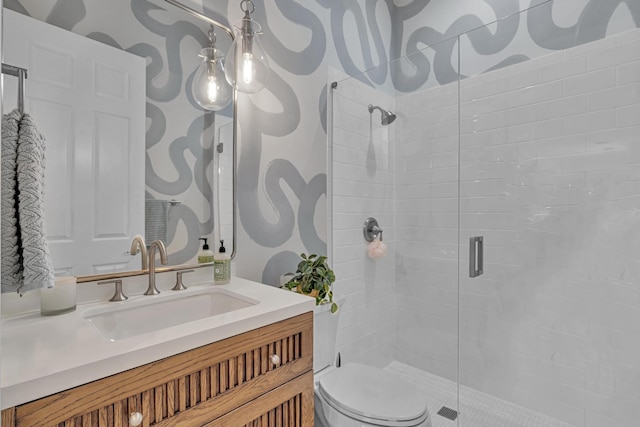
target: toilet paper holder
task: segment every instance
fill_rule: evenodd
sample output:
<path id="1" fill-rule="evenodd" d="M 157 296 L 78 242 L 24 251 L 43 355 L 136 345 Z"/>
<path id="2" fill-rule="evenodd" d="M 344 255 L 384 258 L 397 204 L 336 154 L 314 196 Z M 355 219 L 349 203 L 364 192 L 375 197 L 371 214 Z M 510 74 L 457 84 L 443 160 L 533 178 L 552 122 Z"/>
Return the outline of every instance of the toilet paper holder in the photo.
<path id="1" fill-rule="evenodd" d="M 372 217 L 370 217 L 365 220 L 363 227 L 363 234 L 366 241 L 371 242 L 377 237 L 382 241 L 382 234 L 383 230 L 380 228 L 378 223 L 376 219 Z"/>

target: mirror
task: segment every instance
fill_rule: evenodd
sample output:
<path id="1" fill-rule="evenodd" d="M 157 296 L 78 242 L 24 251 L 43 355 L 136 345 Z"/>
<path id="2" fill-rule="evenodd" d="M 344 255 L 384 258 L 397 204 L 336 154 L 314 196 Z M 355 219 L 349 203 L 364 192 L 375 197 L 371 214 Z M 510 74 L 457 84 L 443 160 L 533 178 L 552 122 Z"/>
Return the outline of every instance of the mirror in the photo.
<path id="1" fill-rule="evenodd" d="M 233 104 L 218 112 L 204 111 L 192 98 L 191 83 L 201 59 L 197 56 L 201 48 L 208 45 L 208 24 L 161 0 L 122 1 L 84 0 L 77 2 L 44 2 L 37 0 L 9 0 L 4 2 L 3 43 L 3 63 L 28 68 L 28 77 L 25 83 L 25 112 L 32 115 L 38 128 L 46 138 L 45 227 L 56 275 L 122 275 L 141 268 L 140 255 L 131 256 L 129 252 L 134 235 L 145 236 L 147 245 L 156 237 L 165 241 L 170 265 L 195 264 L 201 244 L 199 237 L 207 237 L 212 250 L 216 251 L 222 238 L 228 254 L 234 253 L 234 202 L 233 193 L 235 120 Z M 5 114 L 15 108 L 17 100 L 17 78 L 3 75 L 3 110 Z M 216 30 L 218 49 L 224 53 L 232 42 L 224 31 Z M 219 195 L 219 205 L 214 204 L 214 191 Z"/>

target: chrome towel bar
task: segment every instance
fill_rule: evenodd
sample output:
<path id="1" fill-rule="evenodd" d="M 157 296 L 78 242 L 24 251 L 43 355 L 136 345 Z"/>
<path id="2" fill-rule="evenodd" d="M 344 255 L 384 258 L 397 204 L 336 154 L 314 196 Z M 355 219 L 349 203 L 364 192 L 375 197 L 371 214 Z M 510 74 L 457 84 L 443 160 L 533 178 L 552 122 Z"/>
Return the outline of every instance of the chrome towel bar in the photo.
<path id="1" fill-rule="evenodd" d="M 24 80 L 27 79 L 27 69 L 3 63 L 2 64 L 2 74 L 12 75 L 19 78 L 18 85 L 18 108 L 20 113 L 24 113 L 24 94 L 25 90 L 24 85 Z"/>

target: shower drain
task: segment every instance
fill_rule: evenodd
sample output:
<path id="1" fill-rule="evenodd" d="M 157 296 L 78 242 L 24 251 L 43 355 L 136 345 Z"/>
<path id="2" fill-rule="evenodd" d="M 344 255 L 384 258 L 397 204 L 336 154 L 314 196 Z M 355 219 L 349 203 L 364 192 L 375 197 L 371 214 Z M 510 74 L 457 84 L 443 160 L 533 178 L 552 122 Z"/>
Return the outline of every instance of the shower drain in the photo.
<path id="1" fill-rule="evenodd" d="M 457 418 L 458 414 L 458 412 L 457 411 L 452 409 L 445 406 L 444 406 L 436 413 L 439 415 L 453 421 Z"/>

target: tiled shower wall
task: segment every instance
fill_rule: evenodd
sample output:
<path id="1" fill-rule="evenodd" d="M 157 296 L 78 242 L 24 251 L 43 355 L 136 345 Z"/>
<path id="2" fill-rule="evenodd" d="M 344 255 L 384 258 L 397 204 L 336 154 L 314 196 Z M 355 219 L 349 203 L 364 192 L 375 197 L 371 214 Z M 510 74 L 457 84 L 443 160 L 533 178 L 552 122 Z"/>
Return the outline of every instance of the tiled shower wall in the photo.
<path id="1" fill-rule="evenodd" d="M 394 176 L 390 140 L 390 126 L 381 127 L 380 112 L 376 110 L 371 116 L 368 111 L 368 104 L 378 105 L 385 109 L 393 110 L 393 97 L 371 88 L 354 79 L 338 82 L 337 88 L 333 90 L 333 170 L 331 187 L 333 204 L 333 267 L 337 278 L 334 288 L 337 295 L 345 298 L 341 308 L 337 345 L 343 361 L 356 361 L 382 367 L 394 359 L 395 324 L 395 278 L 394 181 Z M 388 252 L 385 257 L 374 260 L 367 257 L 367 243 L 363 236 L 363 223 L 367 217 L 375 217 L 383 231 L 383 242 L 388 245 Z"/>
<path id="2" fill-rule="evenodd" d="M 461 381 L 465 384 L 527 406 L 578 426 L 636 426 L 640 415 L 640 359 L 640 232 L 640 31 L 636 30 L 461 81 L 461 245 L 471 234 L 485 234 L 485 280 L 465 279 L 461 280 Z M 461 74 L 471 74 L 462 51 Z"/>
<path id="3" fill-rule="evenodd" d="M 399 122 L 395 131 L 397 183 L 397 224 L 398 242 L 396 279 L 397 283 L 397 359 L 457 382 L 458 312 L 458 139 L 458 84 L 449 84 L 444 86 L 400 96 L 396 100 Z"/>
<path id="4" fill-rule="evenodd" d="M 636 30 L 460 81 L 460 188 L 457 183 L 457 83 L 396 98 L 396 107 L 401 118 L 395 137 L 397 149 L 397 302 L 398 360 L 455 380 L 457 376 L 457 336 L 460 332 L 460 382 L 578 426 L 631 427 L 640 419 L 640 290 L 640 32 Z M 485 274 L 479 278 L 468 279 L 468 238 L 476 234 L 485 236 Z M 460 52 L 462 76 L 476 73 L 465 61 L 465 51 Z M 457 294 L 457 239 L 460 243 L 460 290 Z M 457 235 L 457 197 L 460 193 L 460 236 Z"/>

